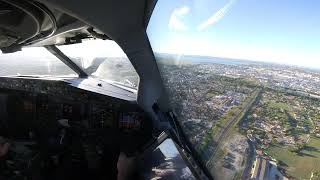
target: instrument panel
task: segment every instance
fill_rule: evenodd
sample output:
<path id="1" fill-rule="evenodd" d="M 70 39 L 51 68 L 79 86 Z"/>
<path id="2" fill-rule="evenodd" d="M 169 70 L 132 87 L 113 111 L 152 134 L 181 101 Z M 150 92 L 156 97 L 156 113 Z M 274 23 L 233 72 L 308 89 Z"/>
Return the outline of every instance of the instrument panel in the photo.
<path id="1" fill-rule="evenodd" d="M 15 78 L 6 78 L 0 77 L 0 138 L 10 142 L 10 148 L 5 158 L 0 163 L 0 178 L 8 179 L 12 177 L 19 177 L 15 179 L 25 179 L 41 172 L 41 176 L 46 177 L 59 176 L 55 179 L 62 179 L 59 175 L 66 177 L 72 177 L 88 179 L 92 179 L 92 175 L 98 177 L 103 176 L 106 168 L 106 158 L 116 159 L 119 152 L 123 152 L 128 156 L 133 156 L 142 151 L 143 146 L 153 138 L 151 121 L 146 114 L 138 106 L 132 93 L 125 90 L 118 90 L 119 86 L 108 89 L 109 85 L 103 84 L 98 87 L 91 88 L 97 81 L 86 80 L 82 85 L 79 79 L 75 83 L 58 80 Z M 101 86 L 107 90 L 99 89 Z M 108 96 L 110 92 L 113 96 Z M 59 174 L 55 172 L 64 172 Z"/>
<path id="2" fill-rule="evenodd" d="M 77 88 L 75 84 L 68 80 L 68 82 L 57 80 L 17 78 L 8 78 L 0 77 L 0 126 L 7 126 L 8 131 L 13 137 L 25 138 L 29 136 L 31 131 L 43 131 L 45 128 L 46 134 L 55 131 L 58 126 L 59 121 L 64 120 L 71 124 L 79 124 L 87 129 L 92 131 L 100 129 L 113 129 L 124 130 L 124 132 L 138 130 L 141 126 L 142 121 L 146 116 L 144 112 L 138 107 L 135 100 L 128 101 L 117 97 L 107 96 L 98 92 L 87 91 L 82 88 Z M 126 90 L 119 90 L 118 93 L 123 92 L 128 93 Z M 114 92 L 119 87 L 112 87 Z M 93 85 L 97 81 L 93 81 L 89 84 Z M 79 79 L 77 79 L 76 83 L 79 83 Z"/>
<path id="3" fill-rule="evenodd" d="M 0 105 L 3 112 L 1 113 L 2 120 L 9 128 L 11 135 L 22 138 L 27 137 L 30 131 L 46 129 L 47 132 L 56 127 L 59 120 L 67 120 L 69 124 L 80 124 L 86 128 L 91 130 L 102 129 L 127 129 L 129 130 L 138 129 L 144 116 L 142 111 L 137 108 L 135 111 L 123 111 L 123 109 L 113 109 L 111 105 L 103 103 L 97 102 L 84 103 L 76 101 L 70 101 L 60 97 L 53 96 L 49 96 L 45 94 L 31 93 L 20 91 L 10 91 L 6 90 L 5 92 L 0 92 Z"/>

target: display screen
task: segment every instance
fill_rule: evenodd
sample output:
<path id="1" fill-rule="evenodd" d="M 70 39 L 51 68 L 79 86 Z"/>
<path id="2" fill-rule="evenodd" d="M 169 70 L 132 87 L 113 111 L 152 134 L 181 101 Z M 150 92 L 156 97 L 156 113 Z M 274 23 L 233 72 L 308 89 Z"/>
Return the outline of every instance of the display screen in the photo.
<path id="1" fill-rule="evenodd" d="M 134 112 L 130 113 L 125 113 L 121 114 L 119 122 L 119 128 L 122 129 L 126 129 L 130 130 L 139 129 L 143 120 L 143 116 L 140 113 Z"/>

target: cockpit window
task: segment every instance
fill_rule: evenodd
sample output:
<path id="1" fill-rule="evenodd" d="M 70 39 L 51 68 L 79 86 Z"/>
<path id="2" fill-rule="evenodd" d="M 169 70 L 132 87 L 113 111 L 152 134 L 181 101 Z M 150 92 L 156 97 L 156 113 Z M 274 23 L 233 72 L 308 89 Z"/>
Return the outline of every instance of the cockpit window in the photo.
<path id="1" fill-rule="evenodd" d="M 170 100 L 171 106 L 177 115 L 184 132 L 208 169 L 215 179 L 316 179 L 320 178 L 320 67 L 320 20 L 319 2 L 312 1 L 278 0 L 255 1 L 245 0 L 159 0 L 152 15 L 147 31 Z"/>
<path id="2" fill-rule="evenodd" d="M 127 86 L 131 88 L 137 89 L 139 81 L 139 77 L 131 63 L 121 48 L 114 41 L 108 40 L 95 40 L 84 40 L 82 43 L 69 45 L 58 46 L 58 48 L 72 60 L 88 74 L 97 77 L 101 79 L 118 83 Z"/>
<path id="3" fill-rule="evenodd" d="M 6 54 L 2 54 L 0 51 L 0 76 L 44 76 L 75 77 L 78 75 L 74 72 L 67 66 L 43 47 L 31 47 L 29 48 L 24 48 L 20 51 L 14 53 Z"/>

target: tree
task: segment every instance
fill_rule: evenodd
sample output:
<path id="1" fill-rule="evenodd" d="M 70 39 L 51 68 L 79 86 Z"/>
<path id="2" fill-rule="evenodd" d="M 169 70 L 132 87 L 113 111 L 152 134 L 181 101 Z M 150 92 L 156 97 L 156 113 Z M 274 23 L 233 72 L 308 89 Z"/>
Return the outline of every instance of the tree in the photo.
<path id="1" fill-rule="evenodd" d="M 314 179 L 316 179 L 320 178 L 320 171 L 316 171 L 312 173 L 314 174 L 313 175 Z"/>

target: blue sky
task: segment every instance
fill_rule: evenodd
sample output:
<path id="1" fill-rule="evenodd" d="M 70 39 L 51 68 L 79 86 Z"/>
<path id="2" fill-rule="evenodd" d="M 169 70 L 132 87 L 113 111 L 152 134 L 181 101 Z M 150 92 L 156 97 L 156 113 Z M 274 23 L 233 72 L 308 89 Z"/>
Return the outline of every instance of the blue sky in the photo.
<path id="1" fill-rule="evenodd" d="M 231 58 L 273 62 L 320 68 L 320 1 L 314 0 L 159 0 L 153 14 L 147 30 L 152 47 L 157 52 L 214 56 Z"/>

